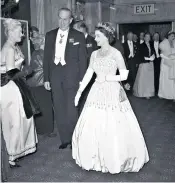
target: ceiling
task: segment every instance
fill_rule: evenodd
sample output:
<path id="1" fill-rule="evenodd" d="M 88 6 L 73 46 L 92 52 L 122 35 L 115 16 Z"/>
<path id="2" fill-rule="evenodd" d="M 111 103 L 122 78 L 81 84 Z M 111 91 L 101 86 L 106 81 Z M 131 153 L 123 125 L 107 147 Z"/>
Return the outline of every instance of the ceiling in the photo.
<path id="1" fill-rule="evenodd" d="M 115 1 L 113 0 L 76 0 L 77 2 L 81 2 L 85 3 L 90 2 L 100 2 L 98 1 L 103 2 L 113 3 Z"/>

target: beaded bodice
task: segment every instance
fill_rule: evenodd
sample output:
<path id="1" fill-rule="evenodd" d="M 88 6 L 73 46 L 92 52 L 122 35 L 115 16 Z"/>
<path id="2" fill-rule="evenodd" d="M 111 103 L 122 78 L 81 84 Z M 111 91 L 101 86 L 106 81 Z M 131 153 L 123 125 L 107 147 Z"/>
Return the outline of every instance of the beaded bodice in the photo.
<path id="1" fill-rule="evenodd" d="M 111 109 L 113 110 L 117 108 L 120 110 L 128 110 L 126 106 L 122 109 L 120 101 L 120 96 L 121 86 L 119 82 L 110 82 L 106 81 L 106 77 L 104 76 L 111 75 L 116 75 L 117 68 L 118 69 L 126 69 L 123 58 L 120 52 L 114 48 L 111 48 L 111 50 L 109 54 L 101 58 L 97 56 L 98 50 L 92 53 L 93 54 L 91 59 L 90 66 L 93 69 L 97 76 L 96 81 L 93 85 L 88 96 L 86 103 L 86 107 L 92 107 L 102 109 Z"/>
<path id="2" fill-rule="evenodd" d="M 116 74 L 117 66 L 117 58 L 114 57 L 113 52 L 112 50 L 111 52 L 108 56 L 102 57 L 104 58 L 97 57 L 97 51 L 96 51 L 92 66 L 94 70 L 97 75 L 97 77 L 100 75 L 106 75 L 110 74 L 113 75 L 113 74 L 115 75 Z"/>

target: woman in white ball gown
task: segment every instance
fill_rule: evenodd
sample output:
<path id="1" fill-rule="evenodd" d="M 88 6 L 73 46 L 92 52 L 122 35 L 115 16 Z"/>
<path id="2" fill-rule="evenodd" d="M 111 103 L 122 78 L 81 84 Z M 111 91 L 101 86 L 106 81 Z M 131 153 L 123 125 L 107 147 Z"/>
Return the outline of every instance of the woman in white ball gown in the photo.
<path id="1" fill-rule="evenodd" d="M 110 46 L 110 43 L 114 37 L 114 29 L 107 23 L 99 23 L 95 31 L 95 39 L 98 45 L 102 48 L 93 52 L 91 56 L 90 64 L 84 77 L 81 83 L 75 99 L 75 106 L 77 106 L 81 94 L 89 82 L 94 72 L 97 74 L 97 78 L 91 89 L 81 114 L 74 131 L 72 141 L 72 155 L 78 165 L 86 170 L 92 170 L 104 172 L 109 172 L 113 174 L 121 172 L 138 172 L 143 166 L 143 165 L 149 161 L 149 157 L 146 145 L 140 128 L 137 120 L 120 82 L 126 80 L 128 76 L 128 71 L 125 66 L 124 60 L 120 52 L 116 49 Z M 119 69 L 120 75 L 116 75 L 117 68 Z"/>
<path id="2" fill-rule="evenodd" d="M 1 110 L 0 119 L 2 122 L 2 131 L 3 135 L 6 145 L 9 158 L 9 163 L 11 168 L 20 167 L 19 163 L 16 163 L 16 159 L 23 157 L 27 155 L 36 151 L 36 145 L 38 141 L 34 123 L 33 116 L 39 112 L 38 105 L 26 83 L 24 78 L 27 72 L 20 70 L 22 65 L 24 61 L 24 56 L 21 51 L 17 43 L 21 41 L 23 35 L 22 32 L 22 27 L 21 23 L 17 20 L 8 18 L 3 22 L 7 39 L 2 48 L 1 53 L 0 73 L 1 75 L 1 85 L 0 89 L 1 95 Z"/>

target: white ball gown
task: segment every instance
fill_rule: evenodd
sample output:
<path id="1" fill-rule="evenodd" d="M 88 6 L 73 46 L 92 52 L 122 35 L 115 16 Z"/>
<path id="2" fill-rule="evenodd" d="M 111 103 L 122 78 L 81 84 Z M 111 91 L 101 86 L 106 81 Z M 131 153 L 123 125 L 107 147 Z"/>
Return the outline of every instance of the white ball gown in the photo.
<path id="1" fill-rule="evenodd" d="M 171 71 L 171 70 L 175 68 L 175 60 L 170 60 L 163 58 L 162 57 L 161 64 L 160 74 L 159 87 L 158 96 L 161 98 L 172 100 L 175 100 L 175 70 L 172 74 L 174 77 L 172 78 L 170 77 Z M 172 55 L 173 53 L 175 58 L 175 40 L 174 42 L 174 46 L 173 48 L 171 47 L 169 42 L 168 39 L 164 39 L 160 44 L 159 47 L 160 45 L 161 52 L 164 56 L 169 57 L 170 57 L 171 53 Z"/>
<path id="2" fill-rule="evenodd" d="M 15 83 L 15 82 L 11 80 L 5 85 L 0 88 L 1 92 L 1 112 L 2 130 L 8 153 L 10 161 L 14 161 L 16 159 L 36 151 L 36 145 L 38 141 L 34 123 L 34 121 L 33 117 L 27 118 L 24 109 L 24 105 L 21 93 L 18 87 Z M 18 53 L 14 53 L 16 54 L 18 58 L 15 62 L 15 68 L 20 68 L 21 65 L 23 61 L 23 58 L 18 57 Z M 5 72 L 4 67 L 5 66 L 1 67 L 1 72 Z"/>
<path id="3" fill-rule="evenodd" d="M 92 170 L 104 172 L 109 172 L 113 174 L 121 172 L 138 172 L 143 166 L 143 165 L 149 161 L 149 157 L 145 141 L 140 128 L 136 117 L 127 98 L 124 102 L 120 102 L 119 93 L 121 85 L 117 82 L 107 82 L 107 81 L 100 83 L 96 80 L 91 89 L 74 131 L 72 141 L 72 155 L 78 165 L 86 170 Z M 97 78 L 109 74 L 115 75 L 117 68 L 120 68 L 120 63 L 124 64 L 123 58 L 118 50 L 113 48 L 109 55 L 102 58 L 97 58 L 97 51 L 93 52 L 90 67 L 97 73 Z"/>

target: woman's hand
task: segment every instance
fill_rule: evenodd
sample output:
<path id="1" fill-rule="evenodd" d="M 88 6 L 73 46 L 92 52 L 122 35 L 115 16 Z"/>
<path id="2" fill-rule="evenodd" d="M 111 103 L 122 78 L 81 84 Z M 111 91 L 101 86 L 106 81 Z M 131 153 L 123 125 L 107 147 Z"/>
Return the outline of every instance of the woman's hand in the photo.
<path id="1" fill-rule="evenodd" d="M 44 82 L 44 85 L 45 89 L 49 91 L 50 90 L 51 90 L 50 82 Z"/>

